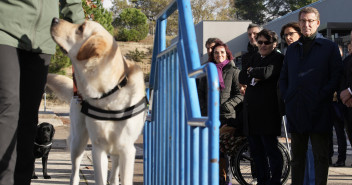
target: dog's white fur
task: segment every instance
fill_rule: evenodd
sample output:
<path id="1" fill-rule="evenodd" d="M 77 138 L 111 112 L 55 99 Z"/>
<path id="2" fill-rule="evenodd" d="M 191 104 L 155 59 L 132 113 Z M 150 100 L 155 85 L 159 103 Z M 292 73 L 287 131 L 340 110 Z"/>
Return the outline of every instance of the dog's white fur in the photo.
<path id="1" fill-rule="evenodd" d="M 139 67 L 133 63 L 124 59 L 118 46 L 113 37 L 98 23 L 91 21 L 87 21 L 80 25 L 72 24 L 63 20 L 52 24 L 51 31 L 52 36 L 56 43 L 66 51 L 71 60 L 75 70 L 74 73 L 78 90 L 84 100 L 93 106 L 106 110 L 120 110 L 134 105 L 142 99 L 145 95 L 145 88 L 143 74 Z M 70 105 L 71 135 L 71 142 L 70 142 L 72 166 L 71 184 L 78 185 L 79 181 L 79 168 L 83 153 L 89 137 L 92 143 L 92 150 L 95 178 L 96 184 L 105 185 L 107 181 L 108 160 L 107 155 L 110 155 L 112 162 L 111 174 L 109 180 L 112 185 L 119 185 L 119 166 L 122 185 L 132 185 L 133 181 L 133 172 L 136 149 L 135 150 L 134 143 L 142 131 L 145 117 L 145 111 L 124 121 L 107 121 L 97 120 L 84 115 L 80 111 L 81 105 L 73 98 Z M 55 94 L 67 101 L 72 97 L 72 80 L 66 77 L 48 74 L 48 87 L 52 89 Z M 122 80 L 125 75 L 128 79 L 127 84 L 116 92 L 102 99 L 91 99 L 101 97 L 103 93 L 107 93 L 112 89 Z"/>

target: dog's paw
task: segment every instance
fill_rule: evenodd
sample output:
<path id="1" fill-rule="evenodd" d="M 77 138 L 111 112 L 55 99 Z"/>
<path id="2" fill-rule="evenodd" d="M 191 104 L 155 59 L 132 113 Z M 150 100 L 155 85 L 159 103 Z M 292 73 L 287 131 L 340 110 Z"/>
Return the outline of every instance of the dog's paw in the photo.
<path id="1" fill-rule="evenodd" d="M 34 175 L 33 174 L 32 179 L 38 179 L 38 176 Z"/>
<path id="2" fill-rule="evenodd" d="M 47 175 L 46 176 L 45 174 L 44 179 L 51 179 L 51 176 Z"/>

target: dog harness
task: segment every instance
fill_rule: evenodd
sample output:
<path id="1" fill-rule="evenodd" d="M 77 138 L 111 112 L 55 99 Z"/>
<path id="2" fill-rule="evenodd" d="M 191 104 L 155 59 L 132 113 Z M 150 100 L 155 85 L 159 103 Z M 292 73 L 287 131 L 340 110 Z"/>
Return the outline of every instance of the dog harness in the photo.
<path id="1" fill-rule="evenodd" d="M 82 106 L 81 112 L 86 115 L 92 118 L 100 120 L 107 120 L 118 121 L 125 120 L 134 116 L 146 110 L 147 108 L 147 99 L 148 98 L 144 97 L 136 104 L 130 107 L 120 110 L 106 110 L 90 105 L 87 101 L 83 100 L 81 104 Z M 91 98 L 95 100 L 96 100 L 104 98 L 112 94 L 127 84 L 127 77 L 124 78 L 124 79 L 111 90 L 107 93 L 105 93 L 99 98 Z"/>
<path id="2" fill-rule="evenodd" d="M 108 110 L 104 110 L 93 106 L 88 103 L 89 102 L 83 101 L 82 103 L 82 107 L 81 112 L 86 115 L 92 118 L 100 120 L 107 120 L 118 121 L 125 120 L 134 116 L 146 110 L 147 106 L 147 101 L 146 97 L 145 97 L 136 104 L 130 107 L 120 110 L 112 110 L 114 111 Z"/>

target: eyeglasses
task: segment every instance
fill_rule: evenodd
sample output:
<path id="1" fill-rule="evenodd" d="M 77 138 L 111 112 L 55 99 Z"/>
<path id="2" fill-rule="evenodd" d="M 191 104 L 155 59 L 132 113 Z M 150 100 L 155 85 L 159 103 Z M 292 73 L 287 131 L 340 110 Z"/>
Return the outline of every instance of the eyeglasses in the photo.
<path id="1" fill-rule="evenodd" d="M 283 38 L 287 38 L 288 36 L 292 37 L 294 33 L 298 33 L 296 32 L 290 32 L 288 33 L 283 35 Z"/>
<path id="2" fill-rule="evenodd" d="M 304 24 L 308 23 L 309 25 L 313 23 L 313 22 L 317 20 L 312 19 L 304 20 L 305 19 L 301 19 L 298 21 L 302 24 Z"/>
<path id="3" fill-rule="evenodd" d="M 266 41 L 257 41 L 258 45 L 263 45 L 261 44 L 268 45 L 269 45 L 273 43 L 274 42 Z"/>

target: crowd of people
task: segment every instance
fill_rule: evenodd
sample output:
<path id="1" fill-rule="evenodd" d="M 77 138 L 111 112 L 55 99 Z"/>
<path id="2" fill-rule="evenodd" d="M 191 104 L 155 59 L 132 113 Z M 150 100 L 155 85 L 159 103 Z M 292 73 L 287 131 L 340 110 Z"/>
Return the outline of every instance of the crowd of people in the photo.
<path id="1" fill-rule="evenodd" d="M 271 185 L 280 184 L 283 163 L 282 156 L 278 147 L 278 138 L 281 134 L 282 118 L 286 119 L 291 141 L 291 169 L 292 185 L 310 184 L 323 185 L 327 184 L 329 166 L 337 167 L 345 166 L 347 142 L 346 141 L 345 130 L 350 141 L 352 132 L 352 86 L 352 59 L 350 49 L 347 57 L 342 61 L 343 52 L 341 53 L 337 44 L 325 38 L 317 31 L 320 24 L 320 16 L 318 10 L 312 7 L 307 7 L 300 10 L 297 22 L 291 22 L 282 26 L 280 36 L 287 46 L 282 53 L 278 48 L 278 37 L 276 33 L 270 30 L 264 29 L 255 24 L 250 24 L 247 29 L 248 37 L 248 52 L 242 56 L 242 69 L 237 68 L 232 61 L 232 55 L 227 45 L 217 38 L 210 38 L 205 45 L 208 52 L 208 62 L 214 63 L 218 69 L 220 93 L 220 133 L 224 127 L 239 127 L 242 134 L 246 136 L 250 147 L 250 155 L 254 162 L 253 167 L 258 185 Z M 220 155 L 220 184 L 231 184 L 229 168 L 229 159 L 221 150 Z M 199 95 L 202 115 L 207 115 L 205 82 L 199 84 Z M 333 149 L 332 144 L 332 137 L 333 127 L 335 127 L 338 143 L 338 158 L 336 162 L 332 162 Z"/>
<path id="2" fill-rule="evenodd" d="M 278 51 L 278 34 L 254 24 L 250 24 L 247 31 L 249 41 L 247 46 L 248 52 L 242 56 L 242 70 L 235 66 L 232 53 L 226 44 L 217 38 L 210 38 L 206 43 L 208 61 L 215 64 L 218 72 L 220 95 L 220 116 L 221 128 L 234 127 L 247 137 L 254 166 L 258 185 L 273 185 L 280 184 L 283 163 L 282 156 L 278 147 L 278 138 L 281 134 L 281 123 L 283 114 L 287 119 L 288 131 L 291 135 L 292 156 L 291 163 L 292 185 L 312 184 L 326 185 L 329 166 L 345 166 L 347 144 L 345 130 L 351 145 L 352 137 L 352 54 L 351 43 L 348 47 L 349 55 L 343 61 L 337 44 L 325 38 L 317 32 L 320 22 L 318 9 L 307 7 L 300 10 L 297 22 L 292 22 L 283 26 L 280 35 L 288 46 L 285 52 Z M 38 121 L 38 110 L 43 92 L 51 56 L 55 50 L 55 45 L 48 32 L 52 17 L 58 17 L 58 3 L 47 2 L 41 7 L 34 1 L 22 2 L 24 1 L 0 1 L 0 38 L 0 117 L 0 185 L 17 184 L 21 185 L 30 184 L 34 166 L 33 143 Z M 60 10 L 66 20 L 77 23 L 82 22 L 84 17 L 81 1 L 62 2 Z M 231 184 L 231 172 L 229 168 L 229 157 L 222 151 L 220 155 L 220 184 Z M 202 115 L 207 115 L 207 89 L 204 76 L 199 83 L 199 96 Z M 338 141 L 338 160 L 332 164 L 332 135 L 334 125 Z M 37 9 L 46 6 L 46 10 L 36 17 Z M 38 27 L 32 29 L 28 24 L 32 23 Z M 23 12 L 20 16 L 17 12 Z"/>

